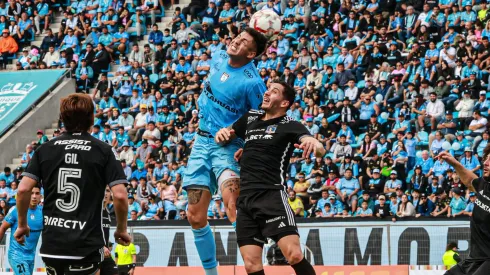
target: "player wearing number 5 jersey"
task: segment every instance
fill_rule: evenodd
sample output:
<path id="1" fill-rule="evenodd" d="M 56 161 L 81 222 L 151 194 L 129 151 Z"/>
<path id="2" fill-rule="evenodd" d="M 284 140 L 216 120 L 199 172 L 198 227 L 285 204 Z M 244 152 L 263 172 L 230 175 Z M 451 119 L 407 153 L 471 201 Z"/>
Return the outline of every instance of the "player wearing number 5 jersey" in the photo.
<path id="1" fill-rule="evenodd" d="M 68 132 L 55 139 L 40 146 L 35 152 L 23 175 L 17 194 L 18 227 L 15 233 L 15 238 L 19 243 L 23 244 L 30 231 L 27 221 L 27 209 L 32 188 L 38 183 L 42 184 L 45 196 L 43 209 L 44 223 L 40 253 L 45 263 L 48 275 L 57 274 L 94 274 L 99 268 L 99 264 L 104 257 L 103 206 L 106 186 L 110 187 L 113 194 L 117 223 L 115 238 L 117 242 L 127 244 L 131 240 L 127 232 L 127 194 L 126 187 L 127 181 L 120 163 L 109 145 L 91 136 L 88 132 L 94 121 L 94 105 L 89 95 L 73 94 L 61 100 L 60 109 L 60 117 Z"/>
<path id="2" fill-rule="evenodd" d="M 188 220 L 191 225 L 197 250 L 206 274 L 211 275 L 217 274 L 216 247 L 213 234 L 207 221 L 207 211 L 212 195 L 219 190 L 222 196 L 227 216 L 230 222 L 235 226 L 236 214 L 236 201 L 239 191 L 239 167 L 233 156 L 236 151 L 242 146 L 243 141 L 236 140 L 224 146 L 218 146 L 214 140 L 214 136 L 218 130 L 233 123 L 249 110 L 258 108 L 266 88 L 252 61 L 264 51 L 267 41 L 265 37 L 254 29 L 248 28 L 234 38 L 226 51 L 219 51 L 212 55 L 210 74 L 204 83 L 204 87 L 198 101 L 200 112 L 199 127 L 185 173 L 183 186 L 188 194 Z"/>
<path id="3" fill-rule="evenodd" d="M 15 275 L 33 275 L 34 262 L 37 244 L 43 227 L 42 207 L 38 205 L 41 197 L 39 185 L 33 188 L 27 217 L 28 221 L 28 225 L 31 229 L 30 235 L 26 239 L 25 244 L 21 245 L 16 242 L 14 238 L 14 234 L 11 233 L 8 250 L 8 261 Z M 11 228 L 11 232 L 15 232 L 17 228 L 17 208 L 13 207 L 9 212 L 5 218 L 0 228 L 0 240 L 2 240 L 8 228 Z"/>

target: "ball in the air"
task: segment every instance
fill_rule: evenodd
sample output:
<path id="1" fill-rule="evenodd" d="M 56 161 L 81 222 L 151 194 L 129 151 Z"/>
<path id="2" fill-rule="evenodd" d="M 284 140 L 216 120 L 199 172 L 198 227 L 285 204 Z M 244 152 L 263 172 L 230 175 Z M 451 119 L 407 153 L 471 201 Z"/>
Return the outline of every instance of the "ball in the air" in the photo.
<path id="1" fill-rule="evenodd" d="M 280 17 L 272 10 L 261 10 L 252 15 L 250 22 L 250 27 L 265 35 L 269 39 L 270 39 L 277 35 L 281 30 L 282 26 Z"/>

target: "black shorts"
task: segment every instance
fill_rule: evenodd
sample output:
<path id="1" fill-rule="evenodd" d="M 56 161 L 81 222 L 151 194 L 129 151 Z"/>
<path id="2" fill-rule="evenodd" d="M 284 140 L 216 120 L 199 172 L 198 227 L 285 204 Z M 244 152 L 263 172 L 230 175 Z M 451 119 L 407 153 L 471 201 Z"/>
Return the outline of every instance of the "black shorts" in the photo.
<path id="1" fill-rule="evenodd" d="M 474 259 L 469 259 L 461 262 L 453 267 L 444 274 L 447 275 L 488 275 L 490 272 L 490 259 L 484 259 L 480 260 Z"/>
<path id="2" fill-rule="evenodd" d="M 103 248 L 95 251 L 84 258 L 79 260 L 65 259 L 52 258 L 44 257 L 42 258 L 46 266 L 46 271 L 47 275 L 59 275 L 63 274 L 72 275 L 90 275 L 94 274 L 99 270 L 99 266 L 103 259 Z"/>
<path id="3" fill-rule="evenodd" d="M 100 263 L 100 275 L 114 275 L 118 274 L 118 269 L 116 265 L 114 259 L 113 261 L 112 257 L 111 257 L 104 258 L 104 261 Z"/>
<path id="4" fill-rule="evenodd" d="M 288 202 L 288 196 L 284 190 L 268 190 L 248 190 L 241 192 L 237 201 L 237 217 L 236 224 L 237 240 L 239 247 L 246 245 L 257 245 L 262 247 L 267 241 L 267 238 L 271 238 L 276 242 L 283 237 L 290 235 L 299 235 L 295 221 L 294 214 Z"/>
<path id="5" fill-rule="evenodd" d="M 133 270 L 133 266 L 132 264 L 130 265 L 119 265 L 117 266 L 118 272 L 119 275 L 125 275 L 129 274 L 129 272 L 132 268 Z"/>

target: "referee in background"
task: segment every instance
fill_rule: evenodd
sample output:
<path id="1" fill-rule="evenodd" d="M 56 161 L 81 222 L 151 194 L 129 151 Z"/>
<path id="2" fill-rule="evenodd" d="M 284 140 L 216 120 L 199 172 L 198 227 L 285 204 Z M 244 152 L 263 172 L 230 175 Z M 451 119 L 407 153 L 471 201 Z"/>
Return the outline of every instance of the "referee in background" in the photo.
<path id="1" fill-rule="evenodd" d="M 136 249 L 134 243 L 131 242 L 129 245 L 124 245 L 118 244 L 115 248 L 115 261 L 117 265 L 119 275 L 133 275 L 135 270 L 136 264 Z"/>
<path id="2" fill-rule="evenodd" d="M 470 241 L 470 251 L 469 258 L 460 262 L 445 273 L 445 275 L 486 275 L 490 274 L 490 183 L 490 144 L 484 149 L 483 162 L 483 177 L 478 177 L 471 171 L 467 169 L 457 160 L 453 156 L 447 152 L 440 153 L 436 158 L 441 158 L 454 168 L 464 185 L 475 191 L 476 198 L 473 214 L 470 218 L 470 230 L 471 234 Z"/>
<path id="3" fill-rule="evenodd" d="M 235 159 L 240 159 L 241 173 L 240 179 L 241 183 L 239 197 L 237 201 L 237 241 L 244 261 L 247 274 L 252 275 L 264 275 L 262 260 L 263 245 L 269 237 L 274 240 L 297 275 L 314 275 L 315 271 L 311 264 L 305 259 L 301 250 L 299 236 L 293 211 L 287 201 L 285 181 L 286 173 L 289 162 L 295 147 L 303 150 L 303 158 L 310 158 L 314 152 L 315 157 L 323 157 L 325 150 L 322 144 L 311 135 L 304 125 L 287 116 L 286 112 L 294 101 L 295 95 L 294 89 L 284 82 L 274 82 L 264 94 L 262 105 L 262 111 L 251 110 L 232 125 L 232 129 L 224 128 L 217 133 L 215 139 L 218 144 L 223 145 L 238 137 L 245 141 L 245 147 L 235 152 Z"/>

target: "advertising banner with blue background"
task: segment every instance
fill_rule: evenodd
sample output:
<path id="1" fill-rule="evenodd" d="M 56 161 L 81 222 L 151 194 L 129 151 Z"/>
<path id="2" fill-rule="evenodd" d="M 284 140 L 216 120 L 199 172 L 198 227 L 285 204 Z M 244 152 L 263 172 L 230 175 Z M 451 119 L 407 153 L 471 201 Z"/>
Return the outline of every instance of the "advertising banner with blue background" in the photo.
<path id="1" fill-rule="evenodd" d="M 14 123 L 25 114 L 28 109 L 34 104 L 62 77 L 66 70 L 29 70 L 25 71 L 4 72 L 0 73 L 0 136 Z"/>

